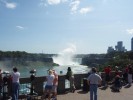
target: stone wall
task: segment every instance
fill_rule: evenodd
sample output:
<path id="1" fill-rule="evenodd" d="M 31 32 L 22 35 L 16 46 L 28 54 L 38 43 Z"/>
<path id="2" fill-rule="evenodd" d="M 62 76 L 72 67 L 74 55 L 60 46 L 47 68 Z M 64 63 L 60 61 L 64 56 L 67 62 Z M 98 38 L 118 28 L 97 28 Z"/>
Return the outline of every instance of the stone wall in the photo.
<path id="1" fill-rule="evenodd" d="M 35 77 L 34 81 L 33 82 L 34 88 L 36 93 L 38 93 L 40 95 L 44 94 L 43 93 L 43 84 L 45 80 L 45 76 L 41 76 L 43 77 Z M 75 74 L 74 77 L 75 77 L 74 82 L 75 80 L 75 85 L 76 89 L 81 89 L 83 84 L 83 79 L 88 77 L 88 74 Z M 65 86 L 65 82 L 66 78 L 65 80 L 65 75 L 60 75 L 59 78 L 58 83 L 59 81 L 58 86 L 58 90 L 57 88 L 58 94 L 65 93 L 66 89 Z M 24 84 L 29 83 L 31 82 L 30 78 L 20 78 L 20 84 Z M 115 76 L 115 72 L 112 72 L 111 74 L 111 78 L 113 78 Z M 101 76 L 104 77 L 105 73 L 103 72 L 101 72 Z"/>

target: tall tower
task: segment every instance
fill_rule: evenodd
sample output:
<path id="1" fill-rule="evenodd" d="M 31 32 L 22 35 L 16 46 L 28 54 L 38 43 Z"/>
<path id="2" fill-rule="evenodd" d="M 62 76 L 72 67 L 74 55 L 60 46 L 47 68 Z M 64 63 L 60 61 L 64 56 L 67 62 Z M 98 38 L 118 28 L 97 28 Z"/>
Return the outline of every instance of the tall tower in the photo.
<path id="1" fill-rule="evenodd" d="M 122 41 L 118 41 L 116 47 L 115 45 L 116 51 L 123 51 L 122 47 L 123 49 L 123 42 Z"/>
<path id="2" fill-rule="evenodd" d="M 131 51 L 133 51 L 133 38 L 132 36 L 131 43 Z"/>

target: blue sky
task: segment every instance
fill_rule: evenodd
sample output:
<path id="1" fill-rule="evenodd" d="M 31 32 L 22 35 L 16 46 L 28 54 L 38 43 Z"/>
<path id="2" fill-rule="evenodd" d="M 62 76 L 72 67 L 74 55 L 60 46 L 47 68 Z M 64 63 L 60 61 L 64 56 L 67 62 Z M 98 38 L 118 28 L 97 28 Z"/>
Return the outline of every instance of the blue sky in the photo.
<path id="1" fill-rule="evenodd" d="M 0 0 L 0 50 L 5 51 L 25 51 L 31 53 L 57 53 L 61 51 L 66 48 L 69 48 L 72 44 L 76 49 L 76 53 L 81 53 L 85 54 L 92 53 L 106 53 L 108 46 L 113 46 L 114 48 L 118 41 L 123 41 L 123 44 L 127 50 L 131 50 L 131 40 L 133 33 L 133 0 Z"/>

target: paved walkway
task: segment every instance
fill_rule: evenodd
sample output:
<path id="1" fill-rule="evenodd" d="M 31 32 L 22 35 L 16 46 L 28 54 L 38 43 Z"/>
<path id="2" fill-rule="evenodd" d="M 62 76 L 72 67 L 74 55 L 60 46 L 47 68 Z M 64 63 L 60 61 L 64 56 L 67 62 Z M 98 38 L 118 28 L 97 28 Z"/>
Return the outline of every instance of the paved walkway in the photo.
<path id="1" fill-rule="evenodd" d="M 123 88 L 119 91 L 121 92 L 112 92 L 110 88 L 109 87 L 106 89 L 102 89 L 104 88 L 100 89 L 101 87 L 98 89 L 98 100 L 133 100 L 133 86 L 132 86 L 128 88 L 122 87 Z M 69 93 L 71 92 L 64 94 L 58 95 L 58 100 L 90 100 L 90 96 L 89 92 L 87 93 L 86 93 L 81 90 L 76 90 L 75 93 Z"/>

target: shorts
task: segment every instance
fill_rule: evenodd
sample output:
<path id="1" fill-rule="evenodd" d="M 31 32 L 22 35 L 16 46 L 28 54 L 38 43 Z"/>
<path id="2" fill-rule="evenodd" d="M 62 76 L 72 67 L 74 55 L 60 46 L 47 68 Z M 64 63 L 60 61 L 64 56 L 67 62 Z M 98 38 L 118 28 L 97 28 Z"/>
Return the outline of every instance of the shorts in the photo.
<path id="1" fill-rule="evenodd" d="M 45 90 L 52 90 L 53 86 L 51 85 L 46 85 L 45 88 Z"/>
<path id="2" fill-rule="evenodd" d="M 57 92 L 57 85 L 53 85 L 52 92 Z"/>

